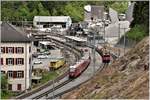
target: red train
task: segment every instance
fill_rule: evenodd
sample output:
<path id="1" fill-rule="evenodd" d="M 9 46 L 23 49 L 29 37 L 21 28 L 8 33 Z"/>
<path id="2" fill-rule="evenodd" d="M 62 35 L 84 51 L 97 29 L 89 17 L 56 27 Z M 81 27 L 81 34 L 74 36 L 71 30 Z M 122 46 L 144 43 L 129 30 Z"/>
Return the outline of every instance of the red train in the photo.
<path id="1" fill-rule="evenodd" d="M 109 51 L 108 51 L 102 47 L 101 47 L 97 48 L 97 49 L 102 58 L 102 62 L 105 63 L 109 63 L 111 59 L 111 57 Z"/>
<path id="2" fill-rule="evenodd" d="M 89 53 L 87 57 L 87 55 L 85 56 L 78 62 L 74 65 L 72 66 L 70 66 L 69 71 L 69 78 L 76 78 L 77 77 L 87 68 L 90 63 L 91 59 L 89 55 Z"/>
<path id="3" fill-rule="evenodd" d="M 105 63 L 109 63 L 110 61 L 110 54 L 104 54 L 102 57 L 102 62 Z"/>

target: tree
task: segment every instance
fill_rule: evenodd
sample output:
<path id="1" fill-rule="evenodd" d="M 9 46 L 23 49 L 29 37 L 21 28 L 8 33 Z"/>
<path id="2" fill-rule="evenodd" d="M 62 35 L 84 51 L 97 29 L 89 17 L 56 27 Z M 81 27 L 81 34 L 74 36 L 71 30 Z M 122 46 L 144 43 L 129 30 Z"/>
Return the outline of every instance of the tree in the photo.
<path id="1" fill-rule="evenodd" d="M 64 12 L 63 13 L 64 15 L 71 16 L 72 20 L 75 22 L 77 22 L 83 20 L 83 9 L 81 9 L 81 8 L 78 4 L 78 6 L 72 3 L 68 3 L 64 8 Z"/>
<path id="2" fill-rule="evenodd" d="M 32 21 L 34 17 L 34 16 L 38 15 L 38 13 L 37 9 L 34 9 L 30 14 L 30 19 L 28 20 Z"/>
<path id="3" fill-rule="evenodd" d="M 48 10 L 45 9 L 41 3 L 39 3 L 38 6 L 38 15 L 42 16 L 46 16 L 50 15 Z"/>
<path id="4" fill-rule="evenodd" d="M 115 10 L 120 13 L 125 13 L 126 9 L 127 11 L 128 6 L 128 2 L 126 1 L 107 1 L 103 2 L 103 3 L 107 11 L 109 7 L 113 8 Z"/>
<path id="5" fill-rule="evenodd" d="M 133 21 L 131 24 L 131 27 L 133 27 L 137 24 L 140 24 L 144 26 L 145 27 L 143 27 L 147 34 L 148 36 L 149 32 L 149 1 L 136 1 L 135 3 L 133 15 L 134 20 Z"/>
<path id="6" fill-rule="evenodd" d="M 1 87 L 2 91 L 6 90 L 7 88 L 8 83 L 6 75 L 2 74 L 1 75 Z"/>
<path id="7" fill-rule="evenodd" d="M 20 18 L 20 19 L 25 20 L 25 19 L 29 20 L 30 15 L 29 17 L 30 12 L 29 9 L 26 4 L 23 4 L 23 5 L 19 7 L 18 12 L 20 14 L 18 14 Z"/>

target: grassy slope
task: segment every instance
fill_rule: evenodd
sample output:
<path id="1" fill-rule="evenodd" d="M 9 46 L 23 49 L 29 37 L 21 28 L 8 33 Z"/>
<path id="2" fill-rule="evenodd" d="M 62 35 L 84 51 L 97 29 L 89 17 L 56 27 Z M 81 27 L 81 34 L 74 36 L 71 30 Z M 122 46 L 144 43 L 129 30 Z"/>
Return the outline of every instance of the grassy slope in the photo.
<path id="1" fill-rule="evenodd" d="M 148 43 L 149 39 L 150 38 L 146 37 L 139 43 L 135 46 L 135 48 L 130 50 L 126 55 L 122 57 L 118 60 L 114 62 L 107 68 L 106 68 L 101 72 L 96 75 L 93 79 L 82 85 L 79 88 L 72 91 L 71 92 L 64 95 L 63 98 L 81 98 L 79 99 L 83 98 L 108 99 L 108 98 L 111 99 L 113 98 L 118 99 L 118 98 L 125 99 L 148 99 L 148 84 L 149 80 L 148 77 L 149 75 L 148 70 L 144 70 L 143 66 L 146 64 L 148 64 L 148 58 L 149 50 L 148 52 L 149 45 Z"/>

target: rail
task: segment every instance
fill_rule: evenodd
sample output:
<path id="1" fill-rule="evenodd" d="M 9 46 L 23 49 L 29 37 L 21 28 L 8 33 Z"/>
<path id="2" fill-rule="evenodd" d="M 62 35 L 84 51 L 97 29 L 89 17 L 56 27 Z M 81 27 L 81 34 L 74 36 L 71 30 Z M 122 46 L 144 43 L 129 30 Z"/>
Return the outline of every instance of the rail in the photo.
<path id="1" fill-rule="evenodd" d="M 46 38 L 46 39 L 55 41 L 59 43 L 63 44 L 73 49 L 79 53 L 78 55 L 76 52 L 77 55 L 81 57 L 81 55 L 82 55 L 80 50 L 72 46 L 71 44 L 63 42 L 64 41 L 60 41 L 56 39 L 52 38 L 48 37 L 50 38 Z M 52 81 L 50 81 L 50 82 L 42 87 L 41 87 L 35 91 L 25 95 L 17 99 L 20 99 L 30 96 L 30 95 L 35 93 L 51 85 L 52 85 Z M 70 91 L 75 88 L 86 82 L 90 80 L 93 76 L 92 77 L 85 81 L 69 89 L 58 94 L 54 95 L 55 98 L 62 95 L 63 94 Z M 53 89 L 51 89 L 42 94 L 40 94 L 37 96 L 32 99 L 38 99 L 42 97 L 47 95 L 53 91 Z M 61 84 L 60 84 L 53 88 L 56 89 L 54 90 L 58 89 L 68 83 L 72 81 L 73 80 L 68 80 L 66 81 Z M 65 73 L 61 76 L 54 80 L 54 82 L 56 82 L 62 79 L 66 76 L 67 76 L 68 72 Z M 111 54 L 114 60 L 115 59 L 117 58 L 117 56 L 111 53 Z M 100 51 L 97 47 L 96 50 L 101 56 L 102 56 Z M 100 69 L 100 71 L 106 66 L 104 65 L 98 70 L 97 69 L 97 73 Z M 54 97 L 52 97 L 47 98 L 50 99 Z M 91 46 L 90 48 L 92 48 Z"/>
<path id="2" fill-rule="evenodd" d="M 82 84 L 90 80 L 93 76 L 92 77 L 85 81 L 77 85 L 76 86 L 69 89 L 58 94 L 54 95 L 54 98 L 53 96 L 51 97 L 46 98 L 49 99 L 55 98 L 59 96 L 63 95 L 63 94 L 68 92 L 71 91 L 71 90 L 76 88 Z M 46 96 L 50 93 L 53 92 L 53 89 L 51 89 L 47 91 L 46 92 L 35 97 L 32 99 L 40 99 L 42 97 Z M 54 89 L 54 90 L 58 89 L 72 81 L 73 80 L 67 80 L 63 82 L 62 83 L 62 84 L 57 85 Z M 96 71 L 98 72 L 100 71 L 106 66 L 108 65 L 103 65 L 100 69 L 99 67 L 99 70 Z M 100 51 L 98 51 L 100 50 L 96 48 L 96 51 L 101 55 Z M 114 55 L 113 59 L 116 59 L 116 56 Z"/>
<path id="3" fill-rule="evenodd" d="M 81 85 L 87 82 L 95 76 L 92 76 L 92 77 L 81 83 L 67 90 L 62 92 L 50 97 L 46 98 L 47 99 L 53 99 L 57 97 L 60 97 L 64 94 L 71 91 L 72 90 L 79 87 Z M 102 67 L 97 70 L 96 73 L 103 70 L 103 68 L 106 68 L 104 67 L 109 66 L 104 64 L 103 63 Z M 115 59 L 118 57 L 116 55 L 110 54 L 114 56 L 112 56 L 114 60 Z M 101 54 L 98 48 L 96 48 L 96 50 L 101 56 Z M 43 96 L 45 96 L 44 94 Z"/>
<path id="4" fill-rule="evenodd" d="M 16 99 L 22 99 L 24 98 L 27 97 L 49 86 L 52 85 L 53 82 L 52 81 L 50 81 L 45 84 L 39 87 L 39 88 L 37 88 L 35 90 L 33 90 L 30 92 L 17 96 Z M 81 57 L 81 54 L 80 51 L 78 49 L 74 47 L 73 49 L 71 46 L 67 45 L 66 43 L 60 42 L 58 40 L 55 40 L 53 39 L 55 41 L 59 42 L 59 43 L 62 43 L 65 46 L 66 45 L 66 46 L 69 46 L 68 49 L 69 51 L 72 51 L 75 54 L 75 57 L 77 55 L 79 59 Z M 56 82 L 64 78 L 65 76 L 68 75 L 68 71 L 58 77 L 58 78 L 55 79 L 54 82 Z M 76 53 L 75 51 L 77 51 Z M 77 52 L 79 52 L 78 54 Z M 76 50 L 74 51 L 74 50 Z M 70 48 L 70 49 L 69 48 Z M 71 49 L 72 49 L 72 50 Z M 80 53 L 80 54 L 79 54 Z"/>

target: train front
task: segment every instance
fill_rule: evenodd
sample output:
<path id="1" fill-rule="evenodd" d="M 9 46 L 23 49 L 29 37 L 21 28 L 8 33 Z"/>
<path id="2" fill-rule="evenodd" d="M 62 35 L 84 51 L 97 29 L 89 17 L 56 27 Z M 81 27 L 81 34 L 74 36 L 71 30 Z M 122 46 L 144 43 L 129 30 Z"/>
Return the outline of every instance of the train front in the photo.
<path id="1" fill-rule="evenodd" d="M 74 78 L 75 76 L 75 70 L 76 70 L 75 66 L 70 66 L 69 69 L 69 78 Z"/>

